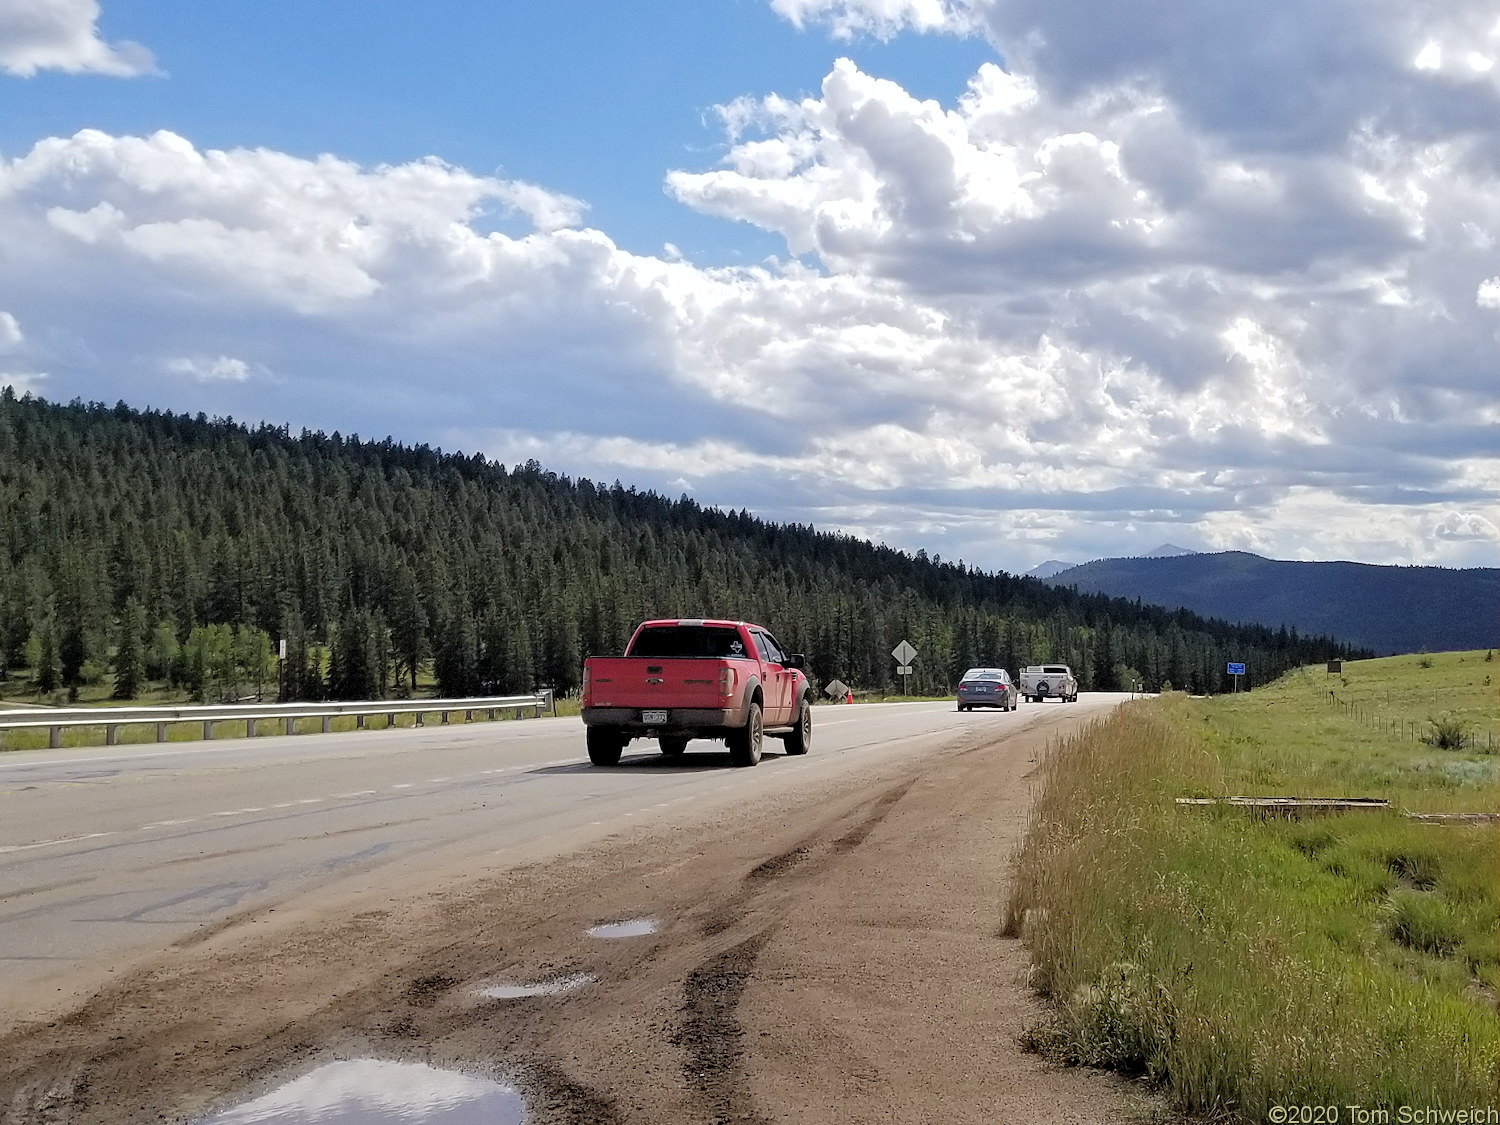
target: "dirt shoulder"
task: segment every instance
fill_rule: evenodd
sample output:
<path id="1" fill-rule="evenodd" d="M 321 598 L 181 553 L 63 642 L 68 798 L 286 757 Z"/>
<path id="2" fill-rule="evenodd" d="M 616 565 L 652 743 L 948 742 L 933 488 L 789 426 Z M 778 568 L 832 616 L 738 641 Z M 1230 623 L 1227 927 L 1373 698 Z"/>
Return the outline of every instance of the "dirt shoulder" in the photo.
<path id="1" fill-rule="evenodd" d="M 1018 1049 L 1016 1035 L 1042 1011 L 1024 984 L 1025 950 L 999 935 L 1010 855 L 1023 832 L 1036 756 L 1066 718 L 1059 714 L 996 743 L 979 727 L 940 750 L 860 782 L 828 782 L 696 822 L 644 824 L 582 851 L 523 867 L 390 888 L 378 898 L 286 908 L 184 944 L 57 1019 L 0 1038 L 0 1121 L 57 1124 L 183 1121 L 270 1087 L 328 1058 L 364 1056 L 416 1060 L 509 1078 L 526 1092 L 534 1122 L 1121 1122 L 1139 1115 L 1141 1102 L 1126 1083 L 1098 1073 L 1059 1070 Z M 591 973 L 598 982 L 566 994 L 521 1000 L 484 1000 L 476 988 Z M 608 941 L 586 935 L 597 922 L 652 917 L 660 928 L 648 936 Z"/>

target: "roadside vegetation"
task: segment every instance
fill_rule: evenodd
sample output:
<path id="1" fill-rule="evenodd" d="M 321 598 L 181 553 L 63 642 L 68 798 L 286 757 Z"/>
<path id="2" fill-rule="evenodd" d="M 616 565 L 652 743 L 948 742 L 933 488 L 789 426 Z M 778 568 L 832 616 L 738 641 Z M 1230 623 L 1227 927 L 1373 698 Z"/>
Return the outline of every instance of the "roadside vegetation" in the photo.
<path id="1" fill-rule="evenodd" d="M 1067 1063 L 1113 1068 L 1158 1082 L 1179 1110 L 1262 1123 L 1273 1105 L 1467 1107 L 1496 1105 L 1500 1097 L 1500 824 L 1430 824 L 1408 819 L 1399 812 L 1500 812 L 1500 756 L 1435 747 L 1333 705 L 1328 684 L 1407 711 L 1443 707 L 1481 732 L 1500 720 L 1484 651 L 1345 663 L 1342 677 L 1307 668 L 1253 693 L 1199 700 L 1176 694 L 1132 705 L 1051 749 L 1008 906 L 1008 931 L 1029 943 L 1036 988 L 1055 1001 L 1054 1019 L 1028 1033 L 1031 1045 Z M 1239 795 L 1384 797 L 1397 808 L 1298 820 L 1265 819 L 1228 806 L 1180 807 L 1174 798 Z"/>

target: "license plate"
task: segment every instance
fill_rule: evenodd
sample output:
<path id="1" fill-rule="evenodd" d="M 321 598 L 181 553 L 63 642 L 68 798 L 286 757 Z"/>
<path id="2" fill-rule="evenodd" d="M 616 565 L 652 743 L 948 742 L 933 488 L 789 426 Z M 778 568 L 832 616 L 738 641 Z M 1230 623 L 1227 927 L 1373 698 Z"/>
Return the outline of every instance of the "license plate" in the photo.
<path id="1" fill-rule="evenodd" d="M 662 710 L 646 710 L 641 713 L 641 721 L 646 724 L 665 724 L 668 720 L 668 711 Z"/>

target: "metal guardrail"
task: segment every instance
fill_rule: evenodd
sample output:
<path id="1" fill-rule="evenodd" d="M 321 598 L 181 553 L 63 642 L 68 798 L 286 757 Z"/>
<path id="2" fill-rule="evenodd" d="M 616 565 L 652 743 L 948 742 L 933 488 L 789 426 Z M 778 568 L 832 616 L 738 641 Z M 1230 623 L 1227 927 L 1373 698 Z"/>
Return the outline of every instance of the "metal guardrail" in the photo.
<path id="1" fill-rule="evenodd" d="M 556 714 L 552 689 L 544 689 L 536 694 L 520 696 L 342 702 L 337 703 L 233 704 L 199 706 L 117 707 L 0 710 L 0 734 L 13 730 L 49 730 L 49 747 L 59 749 L 65 728 L 104 727 L 106 745 L 117 745 L 120 727 L 155 724 L 155 742 L 165 741 L 169 725 L 201 722 L 202 739 L 213 739 L 215 725 L 224 722 L 245 722 L 247 737 L 255 737 L 258 722 L 281 719 L 285 735 L 293 734 L 297 719 L 320 718 L 321 732 L 329 734 L 334 717 L 354 716 L 357 729 L 365 729 L 365 719 L 371 715 L 386 715 L 390 727 L 398 714 L 414 714 L 417 726 L 422 726 L 424 714 L 441 714 L 441 723 L 448 723 L 453 712 L 465 712 L 465 722 L 473 722 L 474 712 L 488 712 L 488 719 L 495 720 L 497 710 L 513 710 L 517 718 L 528 708 L 538 718 L 544 709 Z"/>

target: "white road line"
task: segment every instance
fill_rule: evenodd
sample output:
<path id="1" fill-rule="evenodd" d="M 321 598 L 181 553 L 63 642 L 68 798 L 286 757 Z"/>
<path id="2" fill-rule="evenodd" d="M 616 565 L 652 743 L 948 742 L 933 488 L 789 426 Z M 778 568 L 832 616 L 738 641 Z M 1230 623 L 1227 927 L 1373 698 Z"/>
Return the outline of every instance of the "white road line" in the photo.
<path id="1" fill-rule="evenodd" d="M 412 788 L 412 783 L 399 783 L 391 786 L 392 790 L 402 790 Z"/>
<path id="2" fill-rule="evenodd" d="M 355 791 L 337 794 L 333 795 L 333 799 L 351 799 L 364 796 L 376 795 L 377 790 L 369 790 Z M 283 807 L 281 806 L 272 806 L 275 807 Z"/>
<path id="3" fill-rule="evenodd" d="M 322 802 L 324 798 L 306 798 L 297 800 L 296 804 L 303 805 L 317 804 Z"/>
<path id="4" fill-rule="evenodd" d="M 117 832 L 106 832 L 90 833 L 72 837 L 61 838 L 24 845 L 8 845 L 0 846 L 0 853 L 7 853 L 30 850 L 53 846 L 79 842 L 113 836 Z"/>

